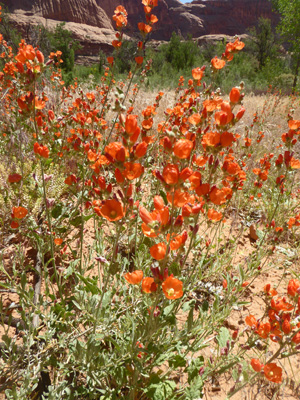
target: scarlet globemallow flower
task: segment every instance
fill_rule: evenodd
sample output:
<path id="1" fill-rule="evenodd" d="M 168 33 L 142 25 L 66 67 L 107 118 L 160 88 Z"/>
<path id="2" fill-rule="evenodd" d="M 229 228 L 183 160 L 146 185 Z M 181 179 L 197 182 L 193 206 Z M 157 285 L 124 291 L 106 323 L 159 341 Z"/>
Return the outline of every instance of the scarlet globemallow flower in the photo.
<path id="1" fill-rule="evenodd" d="M 179 280 L 175 278 L 171 275 L 162 283 L 162 288 L 165 295 L 168 299 L 172 300 L 180 298 L 183 296 L 183 285 L 182 281 Z"/>
<path id="2" fill-rule="evenodd" d="M 253 371 L 260 372 L 262 370 L 263 366 L 258 359 L 251 359 L 251 362 L 250 363 L 252 367 L 255 370 Z"/>
<path id="3" fill-rule="evenodd" d="M 214 187 L 209 194 L 209 197 L 213 204 L 214 203 L 216 205 L 221 205 L 225 203 L 226 201 L 226 193 L 221 189 L 216 188 L 218 187 Z"/>
<path id="4" fill-rule="evenodd" d="M 161 242 L 157 244 L 152 246 L 150 249 L 150 253 L 153 258 L 157 260 L 161 260 L 165 258 L 167 247 L 167 246 L 165 243 Z"/>
<path id="5" fill-rule="evenodd" d="M 133 273 L 127 272 L 124 276 L 124 277 L 128 283 L 133 284 L 138 284 L 142 281 L 143 277 L 143 271 L 139 270 L 136 270 L 132 272 Z"/>
<path id="6" fill-rule="evenodd" d="M 264 374 L 266 378 L 267 379 L 272 382 L 277 383 L 281 383 L 282 381 L 282 368 L 276 365 L 276 363 L 269 363 L 264 366 Z"/>
<path id="7" fill-rule="evenodd" d="M 154 196 L 153 200 L 154 206 L 156 210 L 162 210 L 165 206 L 163 198 L 161 196 L 155 195 L 157 196 Z"/>
<path id="8" fill-rule="evenodd" d="M 164 179 L 165 182 L 169 185 L 174 185 L 178 182 L 179 176 L 179 170 L 177 165 L 173 164 L 168 164 L 164 169 L 162 175 Z"/>
<path id="9" fill-rule="evenodd" d="M 124 216 L 124 212 L 122 204 L 118 201 L 114 199 L 110 199 L 112 200 L 105 200 L 101 207 L 95 207 L 94 209 L 97 214 L 100 215 L 109 221 L 116 221 L 122 219 Z"/>
<path id="10" fill-rule="evenodd" d="M 287 291 L 289 295 L 293 297 L 297 295 L 299 295 L 300 291 L 300 281 L 296 279 L 291 279 L 288 284 L 288 286 Z"/>
<path id="11" fill-rule="evenodd" d="M 173 150 L 174 155 L 179 158 L 181 159 L 185 159 L 189 158 L 194 145 L 192 141 L 187 139 L 179 139 L 175 144 Z"/>
<path id="12" fill-rule="evenodd" d="M 254 332 L 257 333 L 261 338 L 265 339 L 267 338 L 271 330 L 271 324 L 267 322 L 267 323 L 264 324 L 260 323 L 259 322 L 257 330 Z"/>
<path id="13" fill-rule="evenodd" d="M 143 222 L 148 225 L 149 224 L 153 222 L 153 218 L 149 211 L 144 207 L 142 205 L 139 209 L 139 214 Z"/>
<path id="14" fill-rule="evenodd" d="M 274 297 L 273 299 L 272 297 L 271 303 L 271 307 L 276 311 L 290 311 L 294 308 L 292 304 L 288 303 L 284 297 L 279 299 L 275 301 Z"/>
<path id="15" fill-rule="evenodd" d="M 138 126 L 137 123 L 137 116 L 135 115 L 129 115 L 126 117 L 125 126 L 125 130 L 127 134 L 131 136 L 132 135 L 135 133 Z"/>
<path id="16" fill-rule="evenodd" d="M 204 71 L 199 67 L 192 69 L 192 73 L 193 79 L 197 80 L 201 80 L 204 75 Z"/>
<path id="17" fill-rule="evenodd" d="M 142 282 L 142 291 L 146 293 L 151 293 L 156 292 L 157 288 L 157 284 L 155 283 L 153 278 L 151 277 L 145 277 Z"/>
<path id="18" fill-rule="evenodd" d="M 19 181 L 23 178 L 22 177 L 20 174 L 16 173 L 12 174 L 11 173 L 8 177 L 8 182 L 11 183 L 16 183 L 21 182 Z"/>
<path id="19" fill-rule="evenodd" d="M 124 169 L 123 174 L 128 180 L 132 180 L 140 177 L 144 171 L 144 167 L 141 164 L 137 163 L 128 162 L 124 163 L 125 171 Z"/>
<path id="20" fill-rule="evenodd" d="M 12 217 L 18 219 L 22 219 L 28 214 L 28 210 L 25 208 L 21 206 L 17 207 L 13 207 L 12 212 Z"/>
<path id="21" fill-rule="evenodd" d="M 207 218 L 212 221 L 214 222 L 218 222 L 219 221 L 223 218 L 223 214 L 213 209 L 209 209 L 207 214 Z"/>
<path id="22" fill-rule="evenodd" d="M 240 92 L 238 88 L 232 88 L 229 96 L 230 98 L 231 103 L 235 104 L 239 102 L 240 98 L 241 97 Z"/>
<path id="23" fill-rule="evenodd" d="M 49 156 L 49 150 L 47 146 L 43 145 L 38 145 L 40 144 L 36 142 L 34 145 L 34 153 L 38 154 L 42 157 L 44 158 L 48 158 Z"/>
<path id="24" fill-rule="evenodd" d="M 256 328 L 257 326 L 257 322 L 256 318 L 252 315 L 250 315 L 246 317 L 245 320 L 246 324 L 252 328 Z"/>
<path id="25" fill-rule="evenodd" d="M 278 294 L 278 293 L 273 287 L 271 290 L 271 286 L 272 285 L 268 284 L 266 286 L 265 284 L 264 291 L 264 292 L 270 296 L 272 296 L 272 297 Z"/>
<path id="26" fill-rule="evenodd" d="M 226 64 L 225 60 L 220 59 L 216 56 L 211 60 L 211 64 L 214 69 L 222 69 L 225 65 Z"/>

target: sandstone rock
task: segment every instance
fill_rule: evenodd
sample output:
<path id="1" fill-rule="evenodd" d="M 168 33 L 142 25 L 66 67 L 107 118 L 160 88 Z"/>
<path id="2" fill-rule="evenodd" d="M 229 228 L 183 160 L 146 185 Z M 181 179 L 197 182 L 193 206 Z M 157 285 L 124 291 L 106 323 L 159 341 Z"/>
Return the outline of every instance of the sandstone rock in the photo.
<path id="1" fill-rule="evenodd" d="M 67 22 L 65 26 L 66 29 L 72 32 L 74 39 L 78 41 L 83 47 L 78 52 L 78 54 L 91 55 L 98 55 L 100 49 L 108 53 L 113 50 L 111 43 L 115 38 L 114 31 L 110 29 L 95 27 L 84 24 L 82 24 L 71 22 Z M 15 13 L 11 15 L 11 19 L 18 28 L 25 34 L 28 26 L 31 25 L 45 25 L 49 30 L 54 30 L 56 25 L 60 23 L 60 21 L 48 19 L 37 16 L 30 16 L 19 13 Z"/>
<path id="2" fill-rule="evenodd" d="M 74 37 L 83 45 L 82 54 L 96 55 L 100 48 L 107 50 L 111 47 L 110 43 L 114 38 L 114 23 L 112 19 L 113 12 L 117 5 L 122 5 L 128 10 L 128 26 L 125 32 L 130 36 L 138 37 L 137 23 L 145 20 L 143 6 L 140 0 L 4 0 L 12 14 L 12 18 L 15 24 L 23 29 L 26 24 L 33 24 L 42 23 L 48 26 L 55 26 L 55 21 L 67 21 L 67 29 L 72 30 Z M 169 40 L 173 31 L 182 35 L 185 39 L 189 34 L 194 38 L 214 34 L 230 35 L 243 34 L 247 29 L 255 24 L 260 16 L 267 17 L 276 22 L 277 17 L 272 13 L 271 3 L 265 0 L 195 0 L 191 3 L 183 4 L 178 0 L 160 0 L 154 11 L 160 21 L 154 26 L 151 38 L 157 40 Z"/>

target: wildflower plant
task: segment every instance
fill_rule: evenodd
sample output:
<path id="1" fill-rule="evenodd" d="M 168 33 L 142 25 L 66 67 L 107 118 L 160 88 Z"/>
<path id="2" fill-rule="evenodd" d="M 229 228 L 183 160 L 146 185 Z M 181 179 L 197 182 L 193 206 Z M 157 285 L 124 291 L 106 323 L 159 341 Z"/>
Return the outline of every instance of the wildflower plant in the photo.
<path id="1" fill-rule="evenodd" d="M 273 321 L 264 324 L 247 316 L 244 333 L 230 332 L 225 323 L 234 309 L 246 305 L 244 293 L 267 265 L 283 235 L 293 233 L 296 244 L 299 219 L 299 191 L 295 190 L 300 162 L 294 149 L 298 146 L 300 122 L 288 115 L 288 132 L 281 135 L 279 148 L 255 161 L 250 150 L 255 140 L 254 126 L 243 135 L 237 132 L 244 115 L 242 83 L 225 95 L 215 85 L 215 77 L 245 45 L 239 39 L 227 44 L 224 54 L 211 60 L 211 81 L 206 80 L 206 67 L 195 67 L 186 86 L 183 77 L 179 82 L 173 106 L 162 111 L 163 120 L 156 121 L 164 94 L 159 91 L 154 103 L 138 111 L 139 84 L 132 83 L 138 74 L 142 81 L 152 65 L 144 60 L 144 46 L 157 18 L 153 13 L 157 0 L 143 0 L 145 21 L 138 24 L 141 37 L 134 58 L 135 66 L 125 82 L 115 82 L 114 57 L 108 57 L 106 69 L 99 85 L 88 92 L 76 84 L 66 87 L 60 75 L 61 52 L 51 53 L 48 61 L 39 50 L 22 40 L 17 54 L 1 39 L 4 67 L 0 75 L 2 115 L 1 120 L 0 173 L 4 183 L 1 195 L 1 296 L 0 311 L 2 332 L 0 371 L 0 389 L 11 399 L 23 399 L 27 396 L 54 399 L 67 398 L 116 399 L 202 399 L 205 383 L 237 368 L 240 376 L 251 368 L 255 371 L 247 376 L 247 384 L 263 373 L 268 381 L 282 383 L 282 370 L 276 363 L 290 341 L 282 338 L 281 329 L 292 340 L 298 336 L 296 299 L 298 295 L 297 280 L 289 284 L 289 294 L 293 290 L 294 303 L 290 305 L 284 298 L 271 301 Z M 241 224 L 238 233 L 228 221 L 232 211 L 247 195 L 247 201 L 255 207 L 263 196 L 267 203 L 270 187 L 276 196 L 262 225 L 253 250 L 245 263 L 235 263 L 238 238 L 246 228 Z M 269 333 L 278 337 L 279 349 L 272 358 L 258 355 L 241 368 L 240 361 L 249 358 L 253 343 L 241 346 L 239 339 L 249 334 L 251 328 L 251 334 L 267 339 Z M 123 6 L 117 6 L 113 17 L 117 30 L 113 46 L 121 49 L 128 14 Z M 281 204 L 286 206 L 285 220 L 277 224 Z M 243 387 L 244 383 L 237 379 L 230 395 Z M 298 354 L 297 342 L 289 347 L 291 354 Z M 255 167 L 248 169 L 250 160 Z"/>

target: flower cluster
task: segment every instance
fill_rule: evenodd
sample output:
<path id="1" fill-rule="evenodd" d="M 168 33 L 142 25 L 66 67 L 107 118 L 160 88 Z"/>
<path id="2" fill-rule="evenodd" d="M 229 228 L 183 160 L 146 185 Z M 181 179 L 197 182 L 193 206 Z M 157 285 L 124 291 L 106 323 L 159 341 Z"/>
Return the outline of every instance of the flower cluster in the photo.
<path id="1" fill-rule="evenodd" d="M 263 288 L 267 299 L 271 299 L 269 309 L 267 310 L 268 316 L 268 322 L 262 322 L 262 320 L 258 320 L 252 315 L 247 316 L 245 320 L 246 323 L 256 335 L 265 340 L 269 338 L 276 343 L 289 345 L 290 346 L 297 346 L 300 342 L 300 281 L 296 279 L 291 279 L 288 284 L 287 289 L 288 298 L 284 297 L 275 297 L 278 295 L 277 291 L 268 284 Z M 273 363 L 268 363 L 264 366 L 256 359 L 251 359 L 251 365 L 256 372 L 263 370 L 266 378 L 273 382 L 280 383 L 282 379 L 282 369 Z"/>

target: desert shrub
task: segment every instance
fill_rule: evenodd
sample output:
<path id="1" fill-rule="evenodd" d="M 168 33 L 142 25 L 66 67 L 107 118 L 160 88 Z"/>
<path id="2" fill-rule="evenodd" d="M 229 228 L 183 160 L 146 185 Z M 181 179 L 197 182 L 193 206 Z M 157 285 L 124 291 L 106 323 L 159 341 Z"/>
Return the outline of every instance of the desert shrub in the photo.
<path id="1" fill-rule="evenodd" d="M 22 43 L 12 58 L 5 43 L 1 43 L 5 64 L 1 73 L 0 170 L 0 221 L 1 225 L 0 248 L 0 390 L 9 399 L 41 398 L 56 399 L 160 399 L 193 400 L 203 397 L 205 388 L 224 377 L 233 384 L 226 394 L 230 398 L 248 385 L 261 391 L 263 381 L 267 394 L 288 378 L 284 363 L 299 355 L 299 281 L 297 275 L 300 218 L 298 185 L 300 165 L 298 153 L 300 121 L 294 114 L 298 99 L 292 96 L 284 107 L 278 94 L 269 94 L 261 111 L 255 106 L 247 120 L 242 83 L 238 82 L 229 90 L 218 88 L 228 79 L 230 69 L 244 47 L 240 40 L 226 44 L 223 56 L 213 58 L 207 66 L 192 68 L 187 84 L 181 76 L 176 88 L 165 96 L 161 90 L 150 97 L 133 78 L 147 79 L 151 63 L 143 58 L 144 45 L 156 18 L 151 14 L 155 1 L 144 8 L 148 24 L 138 24 L 143 40 L 134 54 L 133 70 L 121 81 L 116 78 L 117 60 L 110 57 L 99 83 L 65 85 L 62 81 L 59 51 L 47 58 L 30 44 Z M 127 11 L 120 5 L 113 14 L 118 30 L 113 46 L 123 49 L 122 34 L 127 22 Z M 277 288 L 265 279 L 275 268 Z M 262 313 L 249 311 L 256 300 Z M 78 68 L 78 74 L 85 74 L 85 68 Z M 246 236 L 250 247 L 243 246 Z M 292 274 L 285 283 L 287 270 Z M 280 114 L 288 120 L 276 120 Z M 284 263 L 279 256 L 285 252 Z"/>
<path id="2" fill-rule="evenodd" d="M 9 12 L 5 5 L 6 4 L 0 3 L 2 8 L 2 20 L 0 26 L 0 33 L 3 37 L 3 39 L 7 41 L 8 45 L 12 47 L 15 52 L 17 51 L 21 38 L 21 34 L 17 31 L 11 22 L 9 18 Z"/>
<path id="3" fill-rule="evenodd" d="M 173 32 L 173 33 L 169 42 L 162 50 L 165 55 L 166 61 L 170 64 L 172 68 L 178 71 L 185 69 L 190 68 L 194 65 L 196 58 L 199 54 L 199 49 L 196 43 L 190 38 L 187 40 L 183 40 L 180 36 Z"/>

